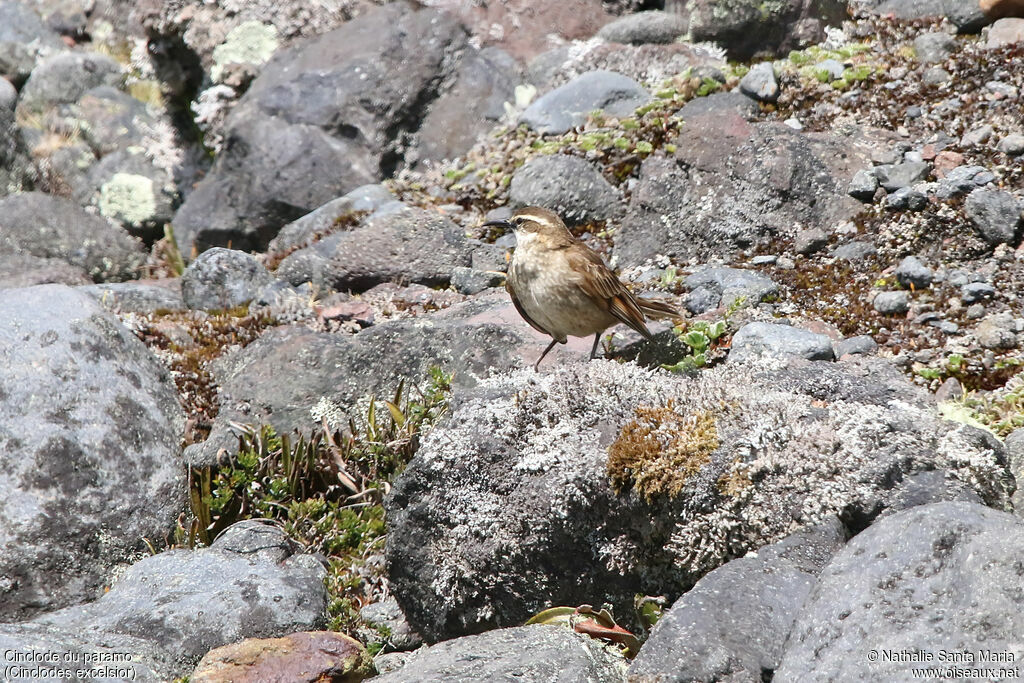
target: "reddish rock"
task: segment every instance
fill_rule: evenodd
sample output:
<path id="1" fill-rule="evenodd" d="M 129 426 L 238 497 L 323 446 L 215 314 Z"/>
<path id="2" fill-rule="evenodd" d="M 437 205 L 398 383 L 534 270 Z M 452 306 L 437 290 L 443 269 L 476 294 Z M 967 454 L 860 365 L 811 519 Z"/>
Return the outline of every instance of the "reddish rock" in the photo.
<path id="1" fill-rule="evenodd" d="M 1020 18 L 1002 18 L 993 23 L 990 28 L 986 45 L 987 48 L 995 48 L 1024 42 L 1024 19 Z"/>
<path id="2" fill-rule="evenodd" d="M 1024 17 L 1024 0 L 980 0 L 979 5 L 981 9 L 987 16 L 995 18 L 1006 17 Z"/>
<path id="3" fill-rule="evenodd" d="M 349 300 L 330 306 L 319 309 L 318 316 L 321 320 L 334 320 L 341 321 L 354 320 L 362 326 L 366 327 L 372 325 L 374 321 L 374 310 L 367 302 L 359 300 Z"/>
<path id="4" fill-rule="evenodd" d="M 265 639 L 251 639 L 214 649 L 202 658 L 190 679 L 194 683 L 356 683 L 376 674 L 371 658 L 363 646 L 354 639 L 339 633 L 321 631 L 295 633 L 281 638 Z"/>
<path id="5" fill-rule="evenodd" d="M 934 170 L 936 177 L 940 179 L 944 177 L 947 172 L 963 164 L 964 158 L 962 154 L 948 150 L 944 150 L 935 154 L 934 161 Z"/>

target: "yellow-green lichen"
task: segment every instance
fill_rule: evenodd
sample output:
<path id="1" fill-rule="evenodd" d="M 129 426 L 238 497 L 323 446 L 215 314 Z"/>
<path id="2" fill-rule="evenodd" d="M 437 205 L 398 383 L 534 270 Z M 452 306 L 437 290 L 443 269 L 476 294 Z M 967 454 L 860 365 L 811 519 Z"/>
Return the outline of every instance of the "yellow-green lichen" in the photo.
<path id="1" fill-rule="evenodd" d="M 211 70 L 211 77 L 214 82 L 221 82 L 225 68 L 230 64 L 244 64 L 261 65 L 268 61 L 279 45 L 277 30 L 274 26 L 255 21 L 246 21 L 230 31 L 224 41 L 213 50 L 213 66 Z"/>
<path id="2" fill-rule="evenodd" d="M 156 196 L 151 178 L 135 174 L 117 173 L 100 188 L 99 207 L 101 215 L 130 225 L 139 225 L 153 219 L 156 213 Z"/>
<path id="3" fill-rule="evenodd" d="M 690 478 L 709 462 L 712 454 L 720 446 L 715 418 L 708 410 L 682 414 L 676 412 L 673 402 L 669 401 L 666 405 L 658 407 L 640 406 L 635 410 L 635 418 L 624 426 L 615 442 L 609 447 L 607 470 L 613 486 L 617 492 L 632 488 L 650 500 L 663 495 L 676 497 Z"/>

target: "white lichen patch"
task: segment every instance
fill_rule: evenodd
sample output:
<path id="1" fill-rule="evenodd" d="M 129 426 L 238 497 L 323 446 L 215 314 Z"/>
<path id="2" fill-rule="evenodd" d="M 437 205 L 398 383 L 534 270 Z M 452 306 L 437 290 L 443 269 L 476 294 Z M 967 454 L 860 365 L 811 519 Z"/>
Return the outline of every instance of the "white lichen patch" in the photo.
<path id="1" fill-rule="evenodd" d="M 130 225 L 141 225 L 153 219 L 157 211 L 157 201 L 153 182 L 150 178 L 136 174 L 116 173 L 101 187 L 98 204 L 100 215 Z"/>
<path id="2" fill-rule="evenodd" d="M 274 26 L 255 21 L 246 21 L 229 32 L 224 42 L 216 47 L 213 52 L 213 65 L 211 69 L 211 78 L 216 83 L 222 80 L 226 67 L 231 64 L 248 64 L 258 66 L 267 62 L 279 46 L 277 30 Z"/>

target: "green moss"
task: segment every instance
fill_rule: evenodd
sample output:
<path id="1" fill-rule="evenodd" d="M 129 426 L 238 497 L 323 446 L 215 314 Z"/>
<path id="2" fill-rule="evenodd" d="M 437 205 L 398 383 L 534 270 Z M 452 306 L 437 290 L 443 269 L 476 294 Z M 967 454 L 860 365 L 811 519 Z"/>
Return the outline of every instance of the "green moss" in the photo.
<path id="1" fill-rule="evenodd" d="M 607 472 L 617 493 L 632 488 L 650 501 L 663 496 L 674 498 L 680 493 L 690 478 L 709 462 L 712 454 L 720 446 L 715 417 L 706 411 L 683 415 L 675 411 L 674 404 L 670 401 L 662 407 L 640 406 L 635 410 L 635 419 L 625 425 L 614 443 L 609 447 Z"/>

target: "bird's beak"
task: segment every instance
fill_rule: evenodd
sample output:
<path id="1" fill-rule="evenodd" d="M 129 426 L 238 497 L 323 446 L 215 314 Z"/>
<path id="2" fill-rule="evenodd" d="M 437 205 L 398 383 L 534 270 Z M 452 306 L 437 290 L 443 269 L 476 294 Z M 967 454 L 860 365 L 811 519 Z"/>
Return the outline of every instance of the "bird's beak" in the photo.
<path id="1" fill-rule="evenodd" d="M 515 229 L 509 221 L 505 220 L 493 220 L 485 223 L 480 226 L 485 228 L 494 227 L 501 228 L 507 231 Z"/>

